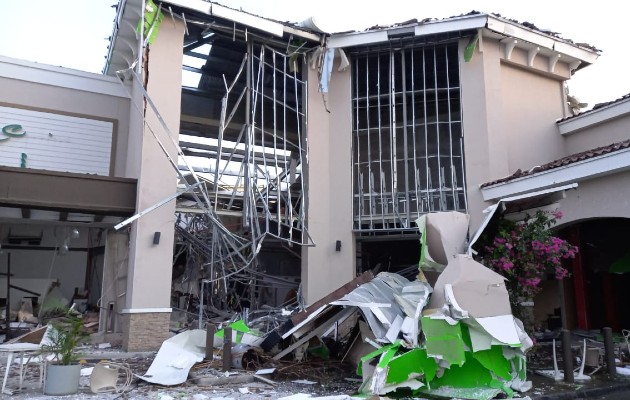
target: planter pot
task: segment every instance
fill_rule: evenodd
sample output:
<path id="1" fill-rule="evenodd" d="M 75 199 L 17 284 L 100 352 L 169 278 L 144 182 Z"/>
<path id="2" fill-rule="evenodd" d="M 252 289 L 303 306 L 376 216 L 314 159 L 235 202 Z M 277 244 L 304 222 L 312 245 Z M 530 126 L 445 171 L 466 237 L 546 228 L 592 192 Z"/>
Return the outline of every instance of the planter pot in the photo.
<path id="1" fill-rule="evenodd" d="M 46 375 L 43 392 L 47 395 L 66 395 L 78 393 L 78 388 L 80 376 L 81 366 L 80 364 L 72 365 L 65 365 L 47 364 L 46 369 Z"/>

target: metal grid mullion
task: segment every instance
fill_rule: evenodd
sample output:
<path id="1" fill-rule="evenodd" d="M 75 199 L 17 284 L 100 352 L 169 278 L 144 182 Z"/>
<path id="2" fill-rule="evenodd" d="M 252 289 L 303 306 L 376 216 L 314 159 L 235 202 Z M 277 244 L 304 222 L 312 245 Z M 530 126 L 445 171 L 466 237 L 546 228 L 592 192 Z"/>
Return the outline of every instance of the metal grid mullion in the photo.
<path id="1" fill-rule="evenodd" d="M 383 148 L 382 145 L 382 131 L 381 108 L 381 85 L 380 87 L 381 79 L 381 58 L 380 53 L 377 57 L 377 69 L 378 73 L 377 82 L 377 94 L 378 104 L 377 102 L 378 110 L 378 126 L 379 134 L 378 132 L 379 144 L 379 184 L 381 204 L 381 217 L 382 227 L 385 228 L 385 199 L 383 191 L 386 186 L 384 175 L 382 157 Z"/>
<path id="2" fill-rule="evenodd" d="M 354 125 L 355 133 L 355 162 L 356 178 L 355 185 L 357 193 L 355 194 L 357 211 L 356 209 L 354 216 L 358 216 L 358 220 L 356 224 L 357 229 L 362 229 L 362 224 L 363 208 L 362 203 L 363 193 L 362 178 L 360 162 L 360 145 L 359 130 L 360 126 L 359 109 L 359 100 L 358 71 L 359 57 L 355 57 L 355 63 L 355 111 Z"/>
<path id="3" fill-rule="evenodd" d="M 425 153 L 426 189 L 425 189 L 428 212 L 433 211 L 433 204 L 430 193 L 431 188 L 430 181 L 429 155 L 428 150 L 428 126 L 427 103 L 426 61 L 426 49 L 422 49 L 423 63 L 423 97 L 424 127 Z"/>
<path id="4" fill-rule="evenodd" d="M 412 107 L 412 125 L 413 149 L 413 160 L 414 182 L 414 188 L 416 200 L 416 214 L 420 214 L 420 205 L 421 201 L 419 191 L 418 193 L 419 178 L 420 178 L 418 169 L 417 165 L 416 136 L 416 116 L 415 112 L 416 104 L 415 79 L 415 57 L 414 50 L 412 49 L 410 50 L 411 56 L 411 89 L 412 97 L 411 95 Z"/>
<path id="5" fill-rule="evenodd" d="M 443 188 L 442 173 L 441 161 L 440 152 L 440 130 L 439 107 L 438 84 L 437 59 L 437 54 L 435 46 L 433 49 L 433 57 L 434 79 L 434 90 L 435 108 L 436 130 L 436 144 L 437 162 L 438 166 L 437 170 L 438 176 L 439 193 L 440 207 L 440 211 L 444 211 L 442 202 L 444 194 L 442 188 Z"/>
<path id="6" fill-rule="evenodd" d="M 407 116 L 407 93 L 406 70 L 406 64 L 405 51 L 404 48 L 401 52 L 401 56 L 402 88 L 401 87 L 403 114 L 402 112 L 403 124 L 403 142 L 404 176 L 405 180 L 404 184 L 405 208 L 406 220 L 402 227 L 408 228 L 410 219 L 411 221 L 410 208 L 409 183 L 409 171 L 408 148 L 408 139 Z"/>
<path id="7" fill-rule="evenodd" d="M 390 153 L 391 157 L 390 162 L 390 167 L 392 190 L 391 189 L 392 205 L 392 215 L 394 216 L 398 215 L 398 208 L 396 200 L 398 185 L 397 179 L 396 150 L 396 111 L 395 88 L 395 65 L 394 52 L 390 50 L 389 55 L 389 94 L 390 126 Z"/>
<path id="8" fill-rule="evenodd" d="M 449 65 L 448 46 L 445 45 L 445 59 L 446 71 L 447 93 L 448 117 L 449 141 L 449 154 L 450 158 L 452 197 L 453 195 L 453 206 L 454 210 L 458 210 L 459 206 L 458 205 L 459 201 L 457 193 L 456 181 L 453 177 L 455 172 L 454 170 L 455 168 L 453 158 L 453 143 L 452 124 L 453 124 L 451 116 L 451 89 L 449 71 Z"/>
<path id="9" fill-rule="evenodd" d="M 367 137 L 367 158 L 368 174 L 367 178 L 368 190 L 368 198 L 369 210 L 368 214 L 369 218 L 369 228 L 373 229 L 374 224 L 373 214 L 375 211 L 373 204 L 373 196 L 374 190 L 373 186 L 372 171 L 371 149 L 370 116 L 369 88 L 370 68 L 369 58 L 366 56 L 366 100 L 365 98 L 366 106 L 366 115 Z M 376 111 L 380 113 L 380 110 Z"/>

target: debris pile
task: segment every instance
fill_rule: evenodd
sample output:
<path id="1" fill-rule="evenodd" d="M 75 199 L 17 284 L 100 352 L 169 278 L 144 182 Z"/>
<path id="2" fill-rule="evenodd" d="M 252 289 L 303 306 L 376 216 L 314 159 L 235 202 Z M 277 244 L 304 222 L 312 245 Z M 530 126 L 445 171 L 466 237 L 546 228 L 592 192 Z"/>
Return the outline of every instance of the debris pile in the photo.
<path id="1" fill-rule="evenodd" d="M 296 366 L 314 359 L 337 359 L 355 364 L 357 374 L 362 377 L 358 391 L 363 394 L 385 395 L 400 389 L 419 394 L 467 399 L 490 399 L 502 393 L 511 397 L 514 391 L 525 391 L 532 387 L 526 379 L 526 363 L 525 352 L 532 344 L 520 321 L 513 317 L 504 278 L 472 259 L 466 252 L 465 240 L 468 228 L 468 217 L 460 212 L 427 214 L 417 221 L 421 234 L 420 268 L 416 280 L 410 280 L 398 274 L 382 272 L 375 276 L 370 272 L 366 272 L 305 309 L 287 316 L 288 312 L 267 315 L 263 318 L 250 319 L 246 312 L 237 315 L 247 317 L 225 324 L 232 336 L 226 339 L 223 328 L 215 333 L 212 344 L 215 349 L 225 349 L 225 342 L 231 347 L 231 366 L 243 369 L 257 369 L 264 366 L 276 367 L 290 359 Z M 207 339 L 205 330 L 191 330 L 178 335 L 164 343 L 152 365 L 142 379 L 163 385 L 183 383 L 193 365 L 203 359 Z M 423 273 L 438 276 L 432 285 Z M 217 358 L 228 355 L 215 350 Z"/>

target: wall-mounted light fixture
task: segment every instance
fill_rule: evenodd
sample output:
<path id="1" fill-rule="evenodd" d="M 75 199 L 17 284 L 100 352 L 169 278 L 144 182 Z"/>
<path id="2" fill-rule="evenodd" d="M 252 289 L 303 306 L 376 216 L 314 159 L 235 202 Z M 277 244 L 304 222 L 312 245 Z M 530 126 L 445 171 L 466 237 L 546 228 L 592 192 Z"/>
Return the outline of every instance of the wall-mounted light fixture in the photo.
<path id="1" fill-rule="evenodd" d="M 335 251 L 340 252 L 341 250 L 342 242 L 339 240 L 337 240 L 335 246 Z"/>
<path id="2" fill-rule="evenodd" d="M 158 245 L 160 241 L 161 232 L 157 231 L 155 231 L 153 237 L 153 245 Z"/>

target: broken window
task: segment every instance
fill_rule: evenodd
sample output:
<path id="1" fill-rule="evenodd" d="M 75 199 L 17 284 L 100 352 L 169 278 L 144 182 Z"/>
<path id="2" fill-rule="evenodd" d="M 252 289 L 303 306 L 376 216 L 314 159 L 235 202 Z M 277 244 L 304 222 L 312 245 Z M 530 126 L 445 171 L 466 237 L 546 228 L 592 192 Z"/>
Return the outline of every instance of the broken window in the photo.
<path id="1" fill-rule="evenodd" d="M 411 45 L 393 49 L 363 49 L 352 51 L 353 93 L 353 189 L 354 229 L 361 232 L 414 230 L 414 220 L 420 215 L 434 211 L 466 211 L 466 206 L 461 99 L 457 42 L 420 47 Z"/>

